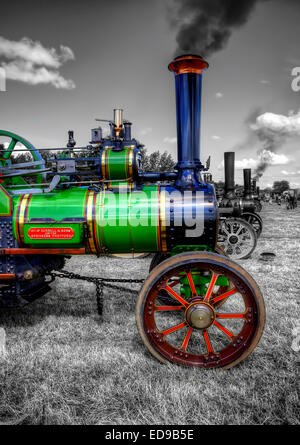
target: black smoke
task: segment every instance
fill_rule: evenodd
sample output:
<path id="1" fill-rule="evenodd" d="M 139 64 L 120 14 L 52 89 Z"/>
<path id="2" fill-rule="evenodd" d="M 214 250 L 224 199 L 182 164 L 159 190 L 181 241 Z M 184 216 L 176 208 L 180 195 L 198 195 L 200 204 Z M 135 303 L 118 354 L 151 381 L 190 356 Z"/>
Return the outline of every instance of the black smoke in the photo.
<path id="1" fill-rule="evenodd" d="M 173 4 L 174 8 L 170 17 L 171 24 L 178 30 L 176 36 L 177 46 L 176 55 L 184 53 L 195 53 L 205 57 L 209 56 L 213 53 L 222 49 L 226 46 L 233 30 L 245 24 L 249 18 L 251 13 L 258 2 L 263 0 L 173 0 Z"/>

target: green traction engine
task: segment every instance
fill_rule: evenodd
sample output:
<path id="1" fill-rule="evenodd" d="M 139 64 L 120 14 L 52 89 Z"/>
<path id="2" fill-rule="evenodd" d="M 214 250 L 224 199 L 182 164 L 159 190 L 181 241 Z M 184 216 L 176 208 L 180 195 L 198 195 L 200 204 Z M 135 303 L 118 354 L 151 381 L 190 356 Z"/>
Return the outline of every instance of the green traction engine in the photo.
<path id="1" fill-rule="evenodd" d="M 69 139 L 66 148 L 47 148 L 37 149 L 25 139 L 13 133 L 0 130 L 0 136 L 3 141 L 0 158 L 0 305 L 2 309 L 23 306 L 48 292 L 50 288 L 49 274 L 64 267 L 65 259 L 72 255 L 94 255 L 98 257 L 114 253 L 154 253 L 149 274 L 139 294 L 136 312 L 138 329 L 146 346 L 158 360 L 196 367 L 231 367 L 249 355 L 259 341 L 264 326 L 264 303 L 259 288 L 251 276 L 238 264 L 232 261 L 217 244 L 219 216 L 214 187 L 203 180 L 206 169 L 200 161 L 200 132 L 202 73 L 209 66 L 200 56 L 185 55 L 176 58 L 168 67 L 175 74 L 177 120 L 178 160 L 173 172 L 146 172 L 141 169 L 141 145 L 131 136 L 131 123 L 123 118 L 123 110 L 115 109 L 113 120 L 100 120 L 109 124 L 110 134 L 104 137 L 100 126 L 93 129 L 90 144 L 77 148 L 73 132 L 69 130 Z"/>

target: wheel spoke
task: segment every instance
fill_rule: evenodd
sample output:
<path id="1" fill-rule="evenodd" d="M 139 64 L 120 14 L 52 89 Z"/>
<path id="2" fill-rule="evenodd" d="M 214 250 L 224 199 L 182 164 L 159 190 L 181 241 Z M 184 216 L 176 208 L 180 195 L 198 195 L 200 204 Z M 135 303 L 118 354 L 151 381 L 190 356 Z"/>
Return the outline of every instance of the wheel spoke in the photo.
<path id="1" fill-rule="evenodd" d="M 193 296 L 197 295 L 196 289 L 194 284 L 192 276 L 190 272 L 189 273 L 188 271 L 187 276 L 189 283 L 192 293 Z"/>
<path id="2" fill-rule="evenodd" d="M 186 322 L 184 322 L 171 328 L 163 332 L 162 333 L 163 336 L 165 336 L 182 328 L 186 326 Z"/>
<path id="3" fill-rule="evenodd" d="M 206 345 L 208 352 L 209 353 L 213 352 L 213 351 L 209 337 L 207 331 L 203 331 L 203 336 L 205 340 L 206 344 Z"/>
<path id="4" fill-rule="evenodd" d="M 180 310 L 184 309 L 184 306 L 155 306 L 155 311 L 161 311 L 176 310 Z"/>
<path id="5" fill-rule="evenodd" d="M 190 327 L 186 336 L 182 344 L 181 349 L 182 349 L 186 350 L 187 348 L 188 343 L 190 339 L 191 334 L 193 329 L 194 328 Z"/>
<path id="6" fill-rule="evenodd" d="M 239 235 L 243 228 L 241 225 L 240 228 L 237 230 L 236 235 Z"/>
<path id="7" fill-rule="evenodd" d="M 3 156 L 4 159 L 8 159 L 11 155 L 18 141 L 17 140 L 12 138 L 10 143 Z"/>
<path id="8" fill-rule="evenodd" d="M 177 300 L 183 305 L 186 306 L 187 304 L 187 302 L 179 295 L 169 286 L 167 286 L 166 285 L 165 290 Z"/>
<path id="9" fill-rule="evenodd" d="M 228 235 L 226 236 L 230 236 L 230 232 L 228 232 L 228 231 L 224 226 L 222 229 L 223 233 L 224 232 Z"/>
<path id="10" fill-rule="evenodd" d="M 169 287 L 171 287 L 171 288 L 176 286 L 176 285 L 180 283 L 180 280 L 177 280 L 175 281 L 170 284 L 169 283 Z"/>
<path id="11" fill-rule="evenodd" d="M 208 302 L 209 301 L 215 285 L 217 279 L 219 275 L 220 274 L 213 273 L 212 276 L 208 289 L 205 296 L 204 300 Z"/>
<path id="12" fill-rule="evenodd" d="M 245 318 L 245 314 L 244 313 L 242 314 L 216 314 L 216 317 L 219 318 Z"/>
<path id="13" fill-rule="evenodd" d="M 223 326 L 217 322 L 215 321 L 214 320 L 214 325 L 220 329 L 222 331 L 230 338 L 234 337 L 233 336 L 233 334 Z"/>
<path id="14" fill-rule="evenodd" d="M 225 293 L 219 296 L 212 299 L 211 302 L 213 304 L 217 303 L 217 302 L 222 300 L 226 298 L 226 299 L 231 295 L 235 293 L 236 293 L 236 289 L 234 288 Z"/>

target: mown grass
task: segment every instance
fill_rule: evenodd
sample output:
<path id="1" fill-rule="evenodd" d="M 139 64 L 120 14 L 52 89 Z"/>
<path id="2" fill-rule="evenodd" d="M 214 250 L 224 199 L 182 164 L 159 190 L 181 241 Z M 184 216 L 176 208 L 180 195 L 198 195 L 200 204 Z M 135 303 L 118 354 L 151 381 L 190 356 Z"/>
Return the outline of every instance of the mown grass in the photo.
<path id="1" fill-rule="evenodd" d="M 50 294 L 21 310 L 5 310 L 0 313 L 0 326 L 5 328 L 7 336 L 7 356 L 0 364 L 0 422 L 18 424 L 247 424 L 300 424 L 299 391 L 299 371 L 300 353 L 292 350 L 292 331 L 299 321 L 300 267 L 300 209 L 288 212 L 277 206 L 266 205 L 262 214 L 265 222 L 264 230 L 253 258 L 240 262 L 255 278 L 263 291 L 267 312 L 267 322 L 262 340 L 251 356 L 230 371 L 193 369 L 161 364 L 146 350 L 137 332 L 134 310 L 138 287 L 128 285 L 128 293 L 105 289 L 104 321 L 100 322 L 96 310 L 94 285 L 79 281 L 56 280 Z M 66 269 L 87 275 L 126 278 L 138 278 L 147 276 L 150 259 L 128 260 L 109 258 L 97 259 L 86 257 L 73 257 L 67 264 Z M 272 250 L 277 255 L 273 264 L 259 261 L 259 253 Z"/>

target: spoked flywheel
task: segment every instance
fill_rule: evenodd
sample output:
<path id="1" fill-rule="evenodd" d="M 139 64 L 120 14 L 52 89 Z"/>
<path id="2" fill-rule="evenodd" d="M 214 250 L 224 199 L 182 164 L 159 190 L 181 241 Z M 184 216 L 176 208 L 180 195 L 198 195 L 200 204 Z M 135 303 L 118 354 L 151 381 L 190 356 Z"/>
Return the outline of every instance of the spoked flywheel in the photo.
<path id="1" fill-rule="evenodd" d="M 257 236 L 252 226 L 245 220 L 238 218 L 227 218 L 220 221 L 218 239 L 218 245 L 224 249 L 228 257 L 232 259 L 242 259 L 249 258 L 256 246 L 257 242 Z"/>
<path id="2" fill-rule="evenodd" d="M 29 184 L 33 185 L 33 183 L 41 184 L 45 181 L 47 169 L 45 167 L 45 163 L 39 151 L 28 141 L 22 137 L 11 132 L 3 130 L 0 130 L 0 139 L 3 137 L 9 141 L 5 149 L 1 150 L 0 159 L 0 167 L 1 179 L 4 183 L 4 185 L 27 186 Z M 30 160 L 20 163 L 12 163 L 14 155 L 21 151 L 25 152 Z"/>
<path id="3" fill-rule="evenodd" d="M 258 238 L 260 236 L 263 228 L 263 222 L 261 216 L 256 213 L 246 212 L 242 214 L 242 218 L 249 222 L 255 231 Z"/>
<path id="4" fill-rule="evenodd" d="M 230 368 L 248 356 L 256 346 L 262 334 L 265 316 L 263 299 L 257 284 L 245 270 L 226 257 L 211 253 L 192 252 L 177 255 L 168 259 L 154 269 L 145 283 L 138 298 L 136 315 L 139 332 L 146 346 L 155 357 L 162 361 L 169 361 L 181 365 L 211 368 L 221 367 Z M 164 305 L 158 297 L 162 289 L 173 299 L 173 305 Z"/>

